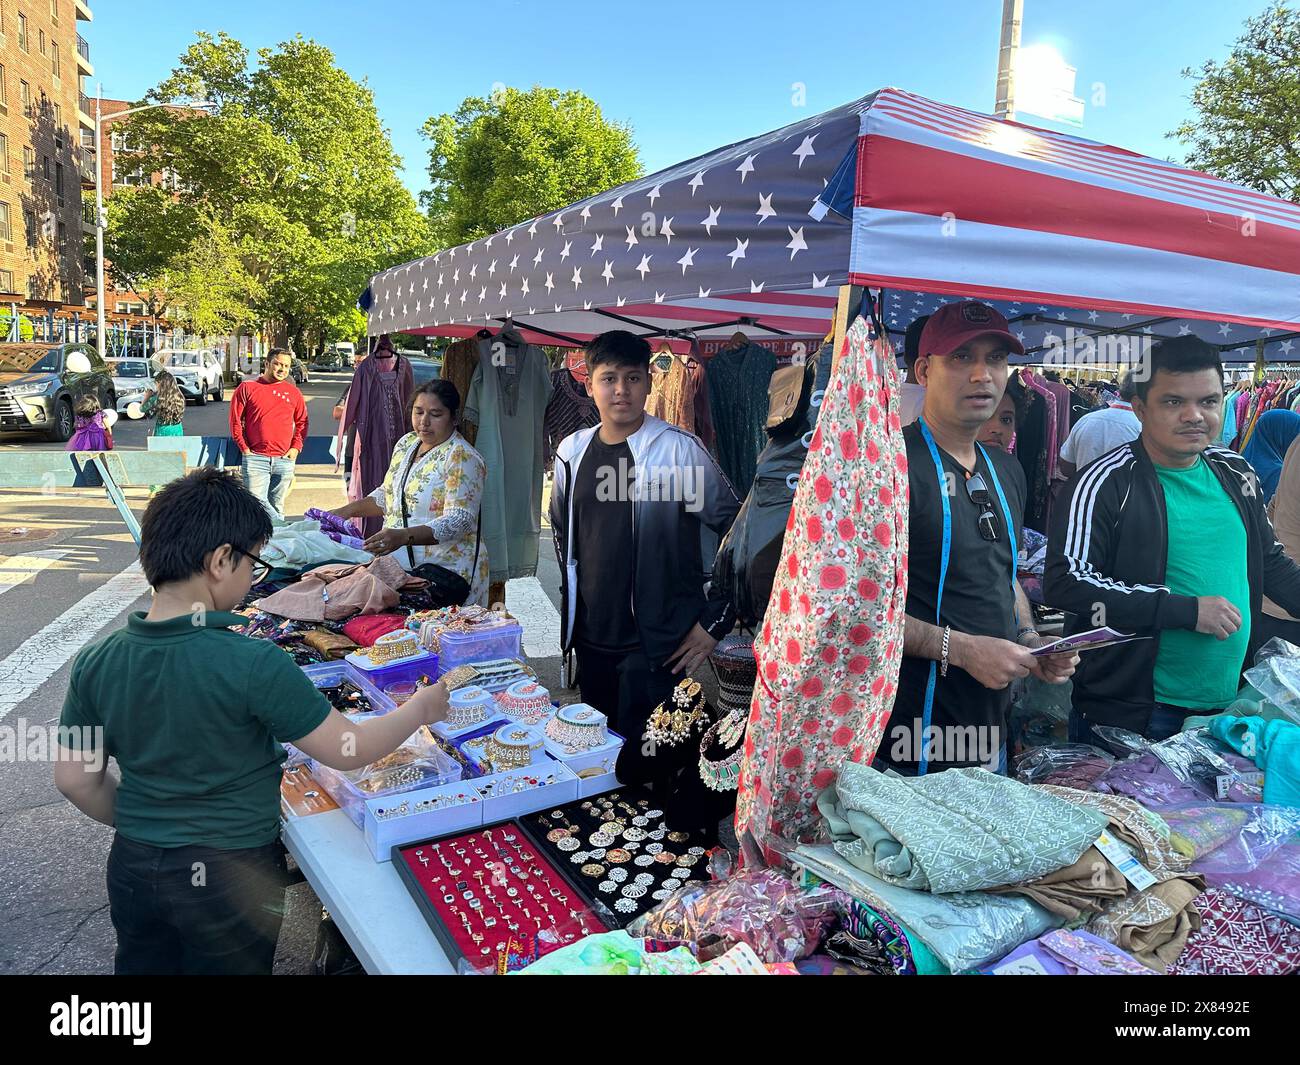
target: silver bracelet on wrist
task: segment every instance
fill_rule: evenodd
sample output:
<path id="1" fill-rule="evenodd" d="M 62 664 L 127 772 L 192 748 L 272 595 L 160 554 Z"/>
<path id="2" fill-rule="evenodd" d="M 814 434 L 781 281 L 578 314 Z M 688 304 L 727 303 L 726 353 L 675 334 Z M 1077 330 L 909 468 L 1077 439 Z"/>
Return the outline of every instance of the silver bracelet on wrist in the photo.
<path id="1" fill-rule="evenodd" d="M 946 677 L 948 672 L 951 628 L 951 626 L 945 626 L 942 637 L 940 668 L 939 672 L 941 677 Z"/>

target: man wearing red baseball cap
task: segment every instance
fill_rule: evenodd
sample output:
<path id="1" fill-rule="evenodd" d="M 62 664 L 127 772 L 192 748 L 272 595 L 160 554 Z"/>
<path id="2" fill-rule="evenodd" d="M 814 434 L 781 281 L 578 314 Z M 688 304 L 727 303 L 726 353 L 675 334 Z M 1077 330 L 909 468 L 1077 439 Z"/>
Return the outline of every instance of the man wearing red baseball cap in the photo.
<path id="1" fill-rule="evenodd" d="M 909 467 L 910 497 L 907 612 L 904 651 L 895 706 L 874 764 L 910 775 L 969 765 L 1004 771 L 1009 684 L 1030 674 L 1057 684 L 1072 674 L 1078 656 L 1034 657 L 1029 650 L 1046 641 L 1034 630 L 1031 608 L 1015 576 L 1017 544 L 1021 535 L 1026 487 L 1021 465 L 999 449 L 987 450 L 976 443 L 981 428 L 997 409 L 1007 385 L 1009 354 L 1025 352 L 998 310 L 976 300 L 945 304 L 931 316 L 922 332 L 915 373 L 926 390 L 921 419 L 903 429 Z"/>

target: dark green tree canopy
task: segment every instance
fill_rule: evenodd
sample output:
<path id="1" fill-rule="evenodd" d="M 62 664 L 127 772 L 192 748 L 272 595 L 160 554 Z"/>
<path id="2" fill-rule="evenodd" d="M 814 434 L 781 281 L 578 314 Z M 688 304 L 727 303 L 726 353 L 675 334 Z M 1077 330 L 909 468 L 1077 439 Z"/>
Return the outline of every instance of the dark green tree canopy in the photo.
<path id="1" fill-rule="evenodd" d="M 292 337 L 355 323 L 354 301 L 374 271 L 433 251 L 429 223 L 397 176 L 400 161 L 378 116 L 371 90 L 338 67 L 330 50 L 300 36 L 251 56 L 243 44 L 227 35 L 200 33 L 171 75 L 149 94 L 149 101 L 206 100 L 216 105 L 210 117 L 160 108 L 133 117 L 126 128 L 141 151 L 145 172 L 172 169 L 179 179 L 179 211 L 192 211 L 195 222 L 177 246 L 167 245 L 177 264 L 184 256 L 188 278 L 211 276 L 226 255 L 236 256 L 243 273 L 223 288 L 229 294 L 246 294 L 256 318 L 280 320 Z"/>
<path id="2" fill-rule="evenodd" d="M 1169 134 L 1191 145 L 1187 164 L 1229 181 L 1293 201 L 1300 197 L 1300 13 L 1279 2 L 1249 21 L 1228 58 L 1221 62 L 1209 60 L 1199 69 L 1184 70 L 1184 75 L 1197 81 L 1191 97 L 1196 116 Z"/>
<path id="3" fill-rule="evenodd" d="M 431 142 L 428 168 L 431 190 L 422 195 L 439 248 L 453 246 L 489 234 L 641 176 L 642 169 L 629 126 L 606 120 L 597 104 L 581 92 L 539 87 L 526 91 L 502 87 L 488 99 L 469 97 L 455 113 L 429 118 L 422 131 Z"/>

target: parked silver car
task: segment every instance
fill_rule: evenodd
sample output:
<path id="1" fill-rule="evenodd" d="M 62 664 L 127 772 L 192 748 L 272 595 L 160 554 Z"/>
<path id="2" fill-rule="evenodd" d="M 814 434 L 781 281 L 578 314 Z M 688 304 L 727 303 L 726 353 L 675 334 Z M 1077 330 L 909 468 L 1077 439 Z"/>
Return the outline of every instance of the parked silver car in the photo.
<path id="1" fill-rule="evenodd" d="M 200 405 L 206 404 L 209 398 L 219 401 L 224 400 L 224 383 L 221 359 L 215 352 L 208 350 L 193 350 L 183 351 L 166 349 L 155 353 L 155 359 L 174 376 L 180 389 L 187 400 L 194 400 Z"/>
<path id="2" fill-rule="evenodd" d="M 0 431 L 42 432 L 49 440 L 60 442 L 70 440 L 75 428 L 75 405 L 82 396 L 92 395 L 103 409 L 115 409 L 116 392 L 110 370 L 92 346 L 81 344 L 54 346 L 46 344 L 6 344 L 0 344 Z M 73 360 L 69 368 L 69 357 L 75 354 L 82 356 Z"/>

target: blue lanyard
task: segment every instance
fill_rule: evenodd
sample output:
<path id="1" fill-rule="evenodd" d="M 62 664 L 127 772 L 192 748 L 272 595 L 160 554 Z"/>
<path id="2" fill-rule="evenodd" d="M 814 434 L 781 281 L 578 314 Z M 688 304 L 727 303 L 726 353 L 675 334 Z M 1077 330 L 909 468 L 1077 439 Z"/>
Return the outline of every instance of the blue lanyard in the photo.
<path id="1" fill-rule="evenodd" d="M 947 479 L 938 448 L 923 417 L 918 419 L 921 432 L 935 466 L 942 509 L 943 531 L 938 588 L 936 598 L 935 623 L 942 626 L 941 613 L 943 592 L 950 561 L 952 520 L 949 494 L 946 489 Z M 1010 509 L 995 469 L 982 446 L 977 443 L 976 448 L 984 459 L 1000 503 L 1011 548 L 1011 583 L 1014 597 L 1018 548 Z M 923 776 L 928 770 L 928 738 L 931 725 L 934 695 L 937 681 L 938 663 L 931 661 L 928 675 L 922 720 L 921 751 L 918 774 Z"/>

